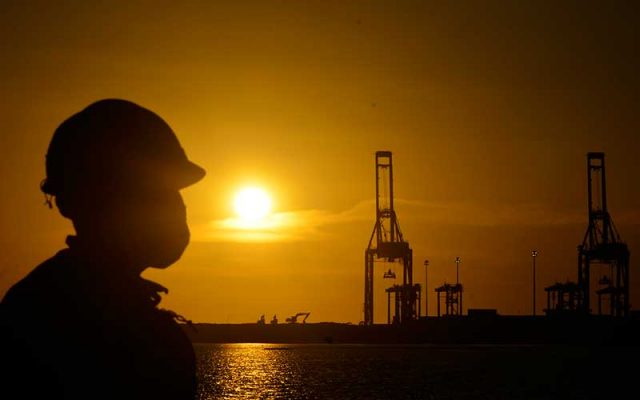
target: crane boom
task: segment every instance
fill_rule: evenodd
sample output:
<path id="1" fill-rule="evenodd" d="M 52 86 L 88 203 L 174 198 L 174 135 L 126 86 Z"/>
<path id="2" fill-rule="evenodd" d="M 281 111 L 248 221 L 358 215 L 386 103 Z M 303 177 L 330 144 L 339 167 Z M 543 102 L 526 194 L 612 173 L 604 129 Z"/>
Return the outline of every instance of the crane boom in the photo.
<path id="1" fill-rule="evenodd" d="M 286 318 L 286 322 L 293 324 L 297 323 L 297 321 L 298 317 L 303 316 L 304 316 L 304 318 L 301 323 L 305 323 L 306 319 L 309 317 L 310 313 L 311 312 L 300 312 L 290 317 Z"/>

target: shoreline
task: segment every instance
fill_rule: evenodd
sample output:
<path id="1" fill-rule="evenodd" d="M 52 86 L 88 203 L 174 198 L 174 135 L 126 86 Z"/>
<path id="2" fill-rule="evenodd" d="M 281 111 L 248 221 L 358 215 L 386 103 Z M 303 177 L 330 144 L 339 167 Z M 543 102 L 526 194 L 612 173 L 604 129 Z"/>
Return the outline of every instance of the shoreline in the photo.
<path id="1" fill-rule="evenodd" d="M 467 316 L 449 317 L 429 317 L 404 325 L 377 324 L 369 326 L 330 322 L 263 325 L 254 323 L 234 324 L 197 323 L 182 326 L 193 343 L 264 343 L 283 344 L 310 343 L 345 344 L 443 344 L 532 345 L 541 344 L 616 345 L 635 346 L 640 345 L 640 318 L 615 318 L 596 316 L 564 316 L 549 317 L 511 316 L 472 317 Z"/>

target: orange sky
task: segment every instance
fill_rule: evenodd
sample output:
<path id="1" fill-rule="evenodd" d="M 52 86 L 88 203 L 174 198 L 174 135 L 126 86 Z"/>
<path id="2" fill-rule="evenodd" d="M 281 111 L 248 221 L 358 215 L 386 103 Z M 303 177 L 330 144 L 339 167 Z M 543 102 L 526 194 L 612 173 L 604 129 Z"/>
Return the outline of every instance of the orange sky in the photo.
<path id="1" fill-rule="evenodd" d="M 586 228 L 586 152 L 606 152 L 609 207 L 618 230 L 631 249 L 632 308 L 640 308 L 640 272 L 637 267 L 640 244 L 639 130 L 640 126 L 640 12 L 633 2 L 587 5 L 583 2 L 430 2 L 300 1 L 212 2 L 110 1 L 42 2 L 3 1 L 0 5 L 0 167 L 3 191 L 0 201 L 0 295 L 36 265 L 62 248 L 71 224 L 46 206 L 38 187 L 44 175 L 44 156 L 54 128 L 64 119 L 100 97 L 128 98 L 160 114 L 175 129 L 189 157 L 207 169 L 207 178 L 184 192 L 194 239 L 180 261 L 169 269 L 144 274 L 171 289 L 162 304 L 198 322 L 253 322 L 262 314 L 284 318 L 301 310 L 311 312 L 308 322 L 328 321 L 357 322 L 363 318 L 363 253 L 374 223 L 374 154 L 377 149 L 393 151 L 399 223 L 414 252 L 415 280 L 424 282 L 423 259 L 429 258 L 430 314 L 435 314 L 434 284 L 455 280 L 455 256 L 461 256 L 460 277 L 465 286 L 465 308 L 497 308 L 502 315 L 531 312 L 531 248 L 538 248 L 538 310 L 544 308 L 543 286 L 577 277 L 577 249 Z M 232 215 L 233 192 L 251 182 L 273 193 L 275 211 L 294 221 L 265 241 L 240 241 L 219 223 Z M 376 272 L 376 322 L 387 320 L 382 269 Z"/>

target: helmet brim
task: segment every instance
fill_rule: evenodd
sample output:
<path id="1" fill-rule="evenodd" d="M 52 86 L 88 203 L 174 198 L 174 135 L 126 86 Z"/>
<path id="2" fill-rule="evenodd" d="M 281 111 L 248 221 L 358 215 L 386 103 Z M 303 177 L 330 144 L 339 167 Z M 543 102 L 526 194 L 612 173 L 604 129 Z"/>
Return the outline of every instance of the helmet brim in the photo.
<path id="1" fill-rule="evenodd" d="M 182 189 L 194 184 L 204 178 L 206 174 L 206 170 L 198 165 L 186 159 L 186 162 L 182 171 L 181 176 L 178 181 L 178 189 Z"/>

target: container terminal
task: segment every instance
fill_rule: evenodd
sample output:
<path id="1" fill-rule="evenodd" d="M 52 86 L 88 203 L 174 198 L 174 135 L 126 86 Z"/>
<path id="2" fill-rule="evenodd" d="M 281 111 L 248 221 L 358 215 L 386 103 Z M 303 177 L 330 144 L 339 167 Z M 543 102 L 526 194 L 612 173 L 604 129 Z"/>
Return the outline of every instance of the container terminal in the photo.
<path id="1" fill-rule="evenodd" d="M 463 309 L 464 287 L 457 272 L 455 284 L 445 283 L 435 288 L 437 311 L 435 316 L 427 316 L 428 293 L 423 293 L 423 287 L 413 279 L 413 250 L 401 231 L 394 205 L 393 159 L 391 151 L 377 151 L 375 155 L 375 179 L 376 211 L 373 229 L 364 253 L 364 318 L 357 324 L 306 322 L 311 313 L 305 310 L 289 317 L 281 324 L 275 314 L 268 324 L 263 314 L 256 323 L 240 324 L 200 324 L 184 325 L 193 342 L 238 343 L 242 342 L 277 343 L 377 343 L 400 344 L 404 343 L 427 344 L 595 344 L 634 345 L 640 342 L 640 313 L 631 309 L 629 298 L 630 288 L 630 251 L 616 229 L 607 207 L 605 156 L 602 152 L 588 152 L 586 165 L 587 181 L 588 223 L 584 237 L 577 247 L 577 277 L 575 281 L 557 282 L 545 287 L 546 303 L 543 315 L 535 315 L 535 286 L 533 293 L 533 316 L 502 316 L 494 309 Z M 382 271 L 382 279 L 396 279 L 394 270 L 385 268 L 390 263 L 401 264 L 402 283 L 387 287 L 387 322 L 382 324 L 374 323 L 374 276 Z M 605 266 L 597 271 L 608 271 L 594 280 L 592 266 Z M 532 250 L 533 267 L 538 250 Z M 461 261 L 458 256 L 456 260 L 456 272 Z M 425 301 L 424 314 L 421 307 L 423 296 Z"/>

